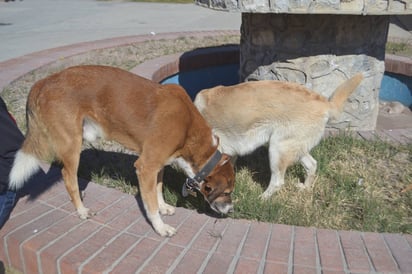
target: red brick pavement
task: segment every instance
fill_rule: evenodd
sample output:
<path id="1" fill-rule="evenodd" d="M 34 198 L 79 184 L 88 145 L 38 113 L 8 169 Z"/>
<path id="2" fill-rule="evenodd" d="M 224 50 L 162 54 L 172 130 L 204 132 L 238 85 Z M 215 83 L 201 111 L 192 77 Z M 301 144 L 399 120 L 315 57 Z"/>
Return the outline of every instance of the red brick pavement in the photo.
<path id="1" fill-rule="evenodd" d="M 171 238 L 162 238 L 155 234 L 141 212 L 134 197 L 93 183 L 87 183 L 85 204 L 98 213 L 94 218 L 83 221 L 76 216 L 63 184 L 46 185 L 39 181 L 42 191 L 21 198 L 7 223 L 0 231 L 0 259 L 4 264 L 27 273 L 215 273 L 412 273 L 412 235 L 330 230 L 228 219 L 217 219 L 186 209 L 178 208 L 175 215 L 164 217 L 165 222 L 178 227 L 178 234 Z M 0 91 L 12 81 L 28 72 L 62 57 L 66 57 L 94 49 L 121 45 L 155 38 L 150 36 L 135 36 L 80 44 L 32 54 L 0 63 Z M 185 35 L 216 35 L 234 32 L 202 32 L 158 35 L 155 39 L 170 39 Z M 59 178 L 59 172 L 52 169 L 51 178 Z"/>
<path id="2" fill-rule="evenodd" d="M 177 236 L 170 238 L 163 238 L 154 233 L 142 214 L 134 197 L 90 182 L 86 189 L 85 204 L 98 213 L 94 218 L 84 221 L 79 219 L 71 205 L 63 183 L 56 183 L 40 196 L 33 200 L 27 196 L 20 200 L 11 217 L 0 233 L 3 248 L 0 254 L 0 258 L 5 264 L 27 273 L 202 273 L 412 273 L 412 235 L 369 233 L 310 228 L 230 219 L 216 219 L 187 209 L 179 208 L 174 216 L 164 217 L 165 222 L 178 227 Z"/>

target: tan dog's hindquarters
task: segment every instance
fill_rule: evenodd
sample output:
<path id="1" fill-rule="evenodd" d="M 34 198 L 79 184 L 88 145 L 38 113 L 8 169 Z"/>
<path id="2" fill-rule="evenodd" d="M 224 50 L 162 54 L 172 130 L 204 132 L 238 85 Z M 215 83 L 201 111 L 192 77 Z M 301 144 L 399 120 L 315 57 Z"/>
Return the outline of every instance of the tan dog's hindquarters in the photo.
<path id="1" fill-rule="evenodd" d="M 310 150 L 318 144 L 325 131 L 326 124 L 329 119 L 335 119 L 341 114 L 345 101 L 354 91 L 363 79 L 363 75 L 359 73 L 342 84 L 336 89 L 330 101 L 301 85 L 293 83 L 276 81 L 254 81 L 226 87 L 220 86 L 202 91 L 196 96 L 195 105 L 211 126 L 220 139 L 220 150 L 233 157 L 249 154 L 262 145 L 268 144 L 271 175 L 269 185 L 262 195 L 262 198 L 268 198 L 283 185 L 286 169 L 298 160 L 303 166 L 307 175 L 303 186 L 308 187 L 314 181 L 317 166 L 317 162 L 310 154 Z"/>
<path id="2" fill-rule="evenodd" d="M 83 139 L 89 141 L 103 138 L 116 141 L 140 155 L 134 165 L 139 182 L 140 193 L 148 218 L 156 232 L 163 236 L 173 236 L 177 231 L 172 227 L 163 223 L 160 214 L 172 215 L 176 209 L 164 201 L 162 191 L 164 166 L 175 162 L 191 177 L 198 173 L 216 151 L 218 143 L 209 126 L 197 110 L 182 87 L 175 85 L 161 85 L 119 69 L 105 66 L 79 66 L 66 69 L 37 82 L 30 91 L 27 106 L 27 135 L 22 147 L 17 154 L 10 176 L 10 187 L 18 189 L 35 172 L 41 160 L 56 160 L 62 162 L 62 174 L 67 191 L 81 219 L 90 217 L 90 211 L 84 206 L 80 197 L 77 174 Z M 234 169 L 224 154 L 205 179 L 199 183 L 199 190 L 214 210 L 233 207 L 230 195 L 234 187 Z"/>

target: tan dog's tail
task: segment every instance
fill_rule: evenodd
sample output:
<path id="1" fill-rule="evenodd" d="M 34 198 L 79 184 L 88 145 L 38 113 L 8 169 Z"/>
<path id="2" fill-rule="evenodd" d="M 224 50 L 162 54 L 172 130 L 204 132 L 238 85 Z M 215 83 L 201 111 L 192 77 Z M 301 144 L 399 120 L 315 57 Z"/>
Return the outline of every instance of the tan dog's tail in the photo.
<path id="1" fill-rule="evenodd" d="M 364 78 L 363 73 L 359 73 L 354 76 L 346 81 L 344 83 L 337 87 L 333 95 L 330 100 L 331 107 L 330 114 L 330 118 L 335 119 L 337 119 L 340 115 L 342 113 L 344 104 L 348 98 L 355 90 L 363 79 Z"/>

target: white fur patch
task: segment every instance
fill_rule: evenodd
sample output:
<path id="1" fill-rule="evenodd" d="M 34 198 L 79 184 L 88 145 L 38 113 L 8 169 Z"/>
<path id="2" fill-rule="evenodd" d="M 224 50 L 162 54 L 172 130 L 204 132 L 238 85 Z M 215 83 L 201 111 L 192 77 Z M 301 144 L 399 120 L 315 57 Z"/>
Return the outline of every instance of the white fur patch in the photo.
<path id="1" fill-rule="evenodd" d="M 206 106 L 205 99 L 204 101 L 203 96 L 201 93 L 197 95 L 194 102 L 195 105 L 200 112 L 201 113 L 202 113 Z"/>
<path id="2" fill-rule="evenodd" d="M 29 178 L 37 172 L 40 168 L 40 161 L 35 157 L 20 150 L 16 153 L 12 169 L 11 169 L 9 176 L 9 188 L 15 190 L 20 189 Z"/>
<path id="3" fill-rule="evenodd" d="M 240 134 L 230 134 L 219 132 L 216 129 L 216 133 L 220 139 L 219 149 L 220 148 L 222 152 L 233 156 L 237 155 L 241 156 L 246 155 L 253 152 L 257 148 L 268 143 L 271 136 L 273 132 L 273 128 L 266 126 L 261 126 L 263 127 L 254 128 Z"/>
<path id="4" fill-rule="evenodd" d="M 192 167 L 189 162 L 185 161 L 183 158 L 179 157 L 179 158 L 174 159 L 170 162 L 173 164 L 175 164 L 186 173 L 186 175 L 190 177 L 191 178 L 192 178 L 196 175 L 195 174 L 192 168 Z"/>
<path id="5" fill-rule="evenodd" d="M 213 147 L 218 146 L 219 142 L 219 141 L 218 137 L 214 134 L 212 136 L 212 145 Z"/>
<path id="6" fill-rule="evenodd" d="M 91 120 L 86 118 L 83 123 L 83 137 L 86 141 L 90 142 L 94 142 L 95 141 L 99 138 L 104 138 L 104 133 L 102 129 L 98 124 Z"/>

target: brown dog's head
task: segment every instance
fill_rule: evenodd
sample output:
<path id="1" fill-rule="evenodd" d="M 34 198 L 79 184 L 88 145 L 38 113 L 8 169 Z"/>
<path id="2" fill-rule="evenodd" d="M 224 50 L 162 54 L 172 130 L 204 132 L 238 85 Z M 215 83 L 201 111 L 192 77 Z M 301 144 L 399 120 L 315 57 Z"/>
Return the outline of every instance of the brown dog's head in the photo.
<path id="1" fill-rule="evenodd" d="M 235 175 L 233 166 L 228 155 L 223 154 L 221 159 L 215 167 L 210 173 L 203 181 L 200 186 L 200 191 L 213 210 L 219 213 L 225 214 L 229 213 L 233 211 L 233 206 L 231 198 L 231 194 L 234 188 Z"/>

